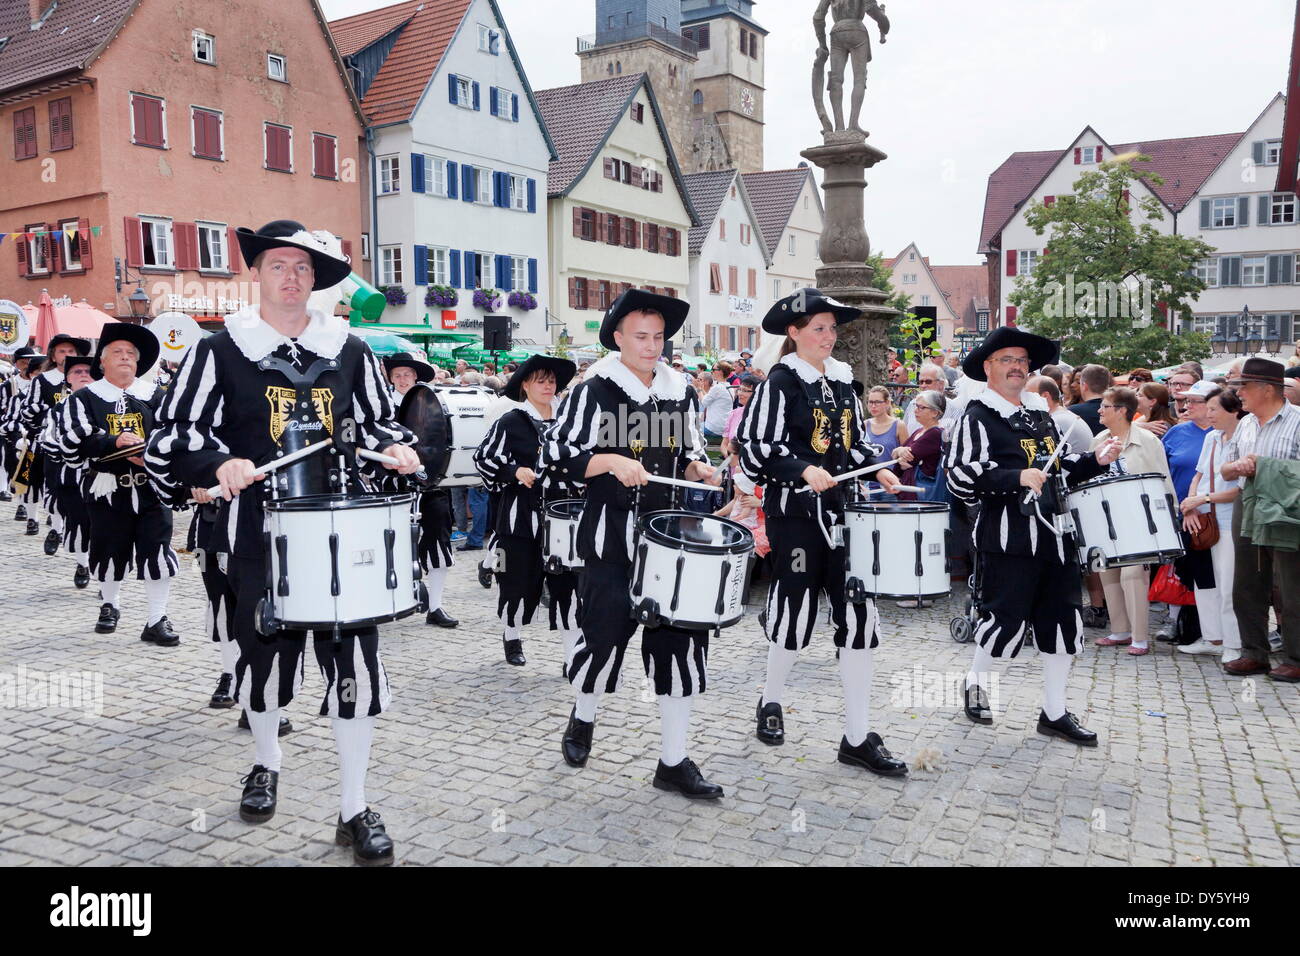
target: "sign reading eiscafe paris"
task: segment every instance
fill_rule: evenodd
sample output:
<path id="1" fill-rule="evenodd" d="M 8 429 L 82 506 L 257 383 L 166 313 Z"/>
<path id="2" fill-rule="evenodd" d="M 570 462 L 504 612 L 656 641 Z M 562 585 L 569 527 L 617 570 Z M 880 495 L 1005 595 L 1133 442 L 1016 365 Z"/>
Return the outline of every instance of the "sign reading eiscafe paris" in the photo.
<path id="1" fill-rule="evenodd" d="M 221 296 L 215 297 L 202 296 L 190 297 L 172 294 L 166 296 L 168 310 L 183 312 L 190 312 L 211 314 L 236 312 L 245 307 L 247 302 L 241 299 L 229 299 Z"/>

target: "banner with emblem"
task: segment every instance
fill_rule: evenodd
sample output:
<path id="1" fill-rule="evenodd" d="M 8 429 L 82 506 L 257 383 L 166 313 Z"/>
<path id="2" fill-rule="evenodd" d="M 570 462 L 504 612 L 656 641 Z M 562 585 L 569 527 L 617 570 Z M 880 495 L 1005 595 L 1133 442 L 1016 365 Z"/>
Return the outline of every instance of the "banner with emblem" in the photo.
<path id="1" fill-rule="evenodd" d="M 15 350 L 29 343 L 30 331 L 26 314 L 18 304 L 9 300 L 0 300 L 0 355 L 11 356 Z"/>
<path id="2" fill-rule="evenodd" d="M 159 340 L 161 347 L 160 356 L 163 360 L 175 363 L 179 363 L 191 347 L 203 338 L 205 333 L 193 318 L 185 314 L 173 311 L 160 314 L 147 327 Z"/>

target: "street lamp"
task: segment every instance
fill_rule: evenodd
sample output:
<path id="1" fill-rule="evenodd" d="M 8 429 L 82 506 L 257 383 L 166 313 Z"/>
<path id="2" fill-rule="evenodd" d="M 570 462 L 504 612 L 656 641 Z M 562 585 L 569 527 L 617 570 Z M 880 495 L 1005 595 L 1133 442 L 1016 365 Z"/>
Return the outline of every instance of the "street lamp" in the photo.
<path id="1" fill-rule="evenodd" d="M 1280 352 L 1281 348 L 1281 334 L 1280 329 L 1276 325 L 1272 330 L 1267 332 L 1265 336 L 1264 345 L 1265 350 L 1271 354 L 1276 354 Z"/>
<path id="2" fill-rule="evenodd" d="M 1215 335 L 1211 340 L 1212 352 L 1216 354 L 1226 354 L 1228 347 L 1228 341 L 1226 335 L 1222 332 Z"/>
<path id="3" fill-rule="evenodd" d="M 137 279 L 137 288 L 127 299 L 131 314 L 134 318 L 142 319 L 148 316 L 151 303 L 149 296 L 143 291 L 141 283 Z"/>

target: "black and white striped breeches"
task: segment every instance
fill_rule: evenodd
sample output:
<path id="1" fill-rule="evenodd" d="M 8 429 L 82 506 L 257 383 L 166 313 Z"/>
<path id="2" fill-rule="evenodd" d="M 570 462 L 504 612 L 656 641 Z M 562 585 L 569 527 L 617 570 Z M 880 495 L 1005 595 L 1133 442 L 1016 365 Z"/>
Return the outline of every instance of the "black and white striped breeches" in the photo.
<path id="1" fill-rule="evenodd" d="M 426 571 L 452 567 L 454 563 L 451 547 L 452 519 L 450 492 L 444 488 L 421 493 L 418 498 L 419 518 L 419 536 L 418 549 L 422 567 Z"/>
<path id="2" fill-rule="evenodd" d="M 576 626 L 577 577 L 573 571 L 565 571 L 559 574 L 545 574 L 540 542 L 535 539 L 511 536 L 494 538 L 490 543 L 496 552 L 495 576 L 498 588 L 498 614 L 505 625 L 515 627 L 529 625 L 539 604 L 544 582 L 550 593 L 550 630 L 566 630 Z"/>
<path id="3" fill-rule="evenodd" d="M 995 658 L 1012 659 L 1018 655 L 1025 639 L 1027 625 L 1033 625 L 1035 645 L 1040 653 L 1061 653 L 1076 655 L 1083 649 L 1083 634 L 1081 616 L 1081 573 L 1078 564 L 1072 561 L 1061 563 L 1052 555 L 1037 557 L 999 554 L 981 551 L 976 556 L 980 563 L 979 612 L 974 639 Z"/>
<path id="4" fill-rule="evenodd" d="M 201 550 L 199 554 L 201 575 L 207 597 L 206 629 L 212 641 L 220 643 L 234 641 L 234 621 L 235 597 L 227 574 L 222 566 L 226 556 Z"/>
<path id="5" fill-rule="evenodd" d="M 612 692 L 617 689 L 624 656 L 629 642 L 639 625 L 631 616 L 630 566 L 587 559 L 579 584 L 581 599 L 579 622 L 582 629 L 568 673 L 569 683 L 584 693 Z M 704 693 L 707 687 L 707 663 L 709 632 L 685 630 L 668 626 L 643 629 L 642 654 L 646 677 L 652 682 L 657 696 L 688 697 Z"/>
<path id="6" fill-rule="evenodd" d="M 772 575 L 765 606 L 767 639 L 789 650 L 801 650 L 809 644 L 819 616 L 821 594 L 824 590 L 830 603 L 835 647 L 859 650 L 879 646 L 879 616 L 874 602 L 869 599 L 863 604 L 847 603 L 845 597 L 847 547 L 831 550 L 813 518 L 768 517 L 765 522 L 771 547 Z"/>
<path id="7" fill-rule="evenodd" d="M 64 517 L 64 542 L 66 551 L 74 555 L 78 555 L 89 550 L 90 542 L 90 523 L 88 503 L 81 487 L 80 475 L 76 470 L 63 466 L 59 466 L 60 477 L 55 493 L 59 513 Z"/>
<path id="8" fill-rule="evenodd" d="M 139 495 L 139 513 L 113 506 L 114 498 L 91 497 L 88 506 L 91 528 L 89 554 L 89 569 L 98 581 L 123 581 L 131 568 L 135 567 L 137 579 L 158 580 L 176 575 L 180 562 L 171 546 L 172 530 L 172 512 L 151 493 Z"/>

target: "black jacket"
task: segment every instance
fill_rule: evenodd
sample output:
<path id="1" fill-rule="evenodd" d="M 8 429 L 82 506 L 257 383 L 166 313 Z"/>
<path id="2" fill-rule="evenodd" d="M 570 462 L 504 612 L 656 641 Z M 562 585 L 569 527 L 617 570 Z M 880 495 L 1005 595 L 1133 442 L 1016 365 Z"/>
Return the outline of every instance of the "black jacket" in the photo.
<path id="1" fill-rule="evenodd" d="M 489 491 L 500 495 L 496 508 L 495 533 L 500 537 L 537 538 L 541 530 L 541 509 L 546 502 L 581 496 L 581 486 L 562 479 L 551 469 L 540 470 L 538 463 L 540 448 L 546 430 L 553 418 L 541 419 L 532 405 L 509 410 L 493 424 L 474 456 L 475 465 Z M 516 473 L 521 466 L 540 473 L 531 489 L 519 483 Z"/>

